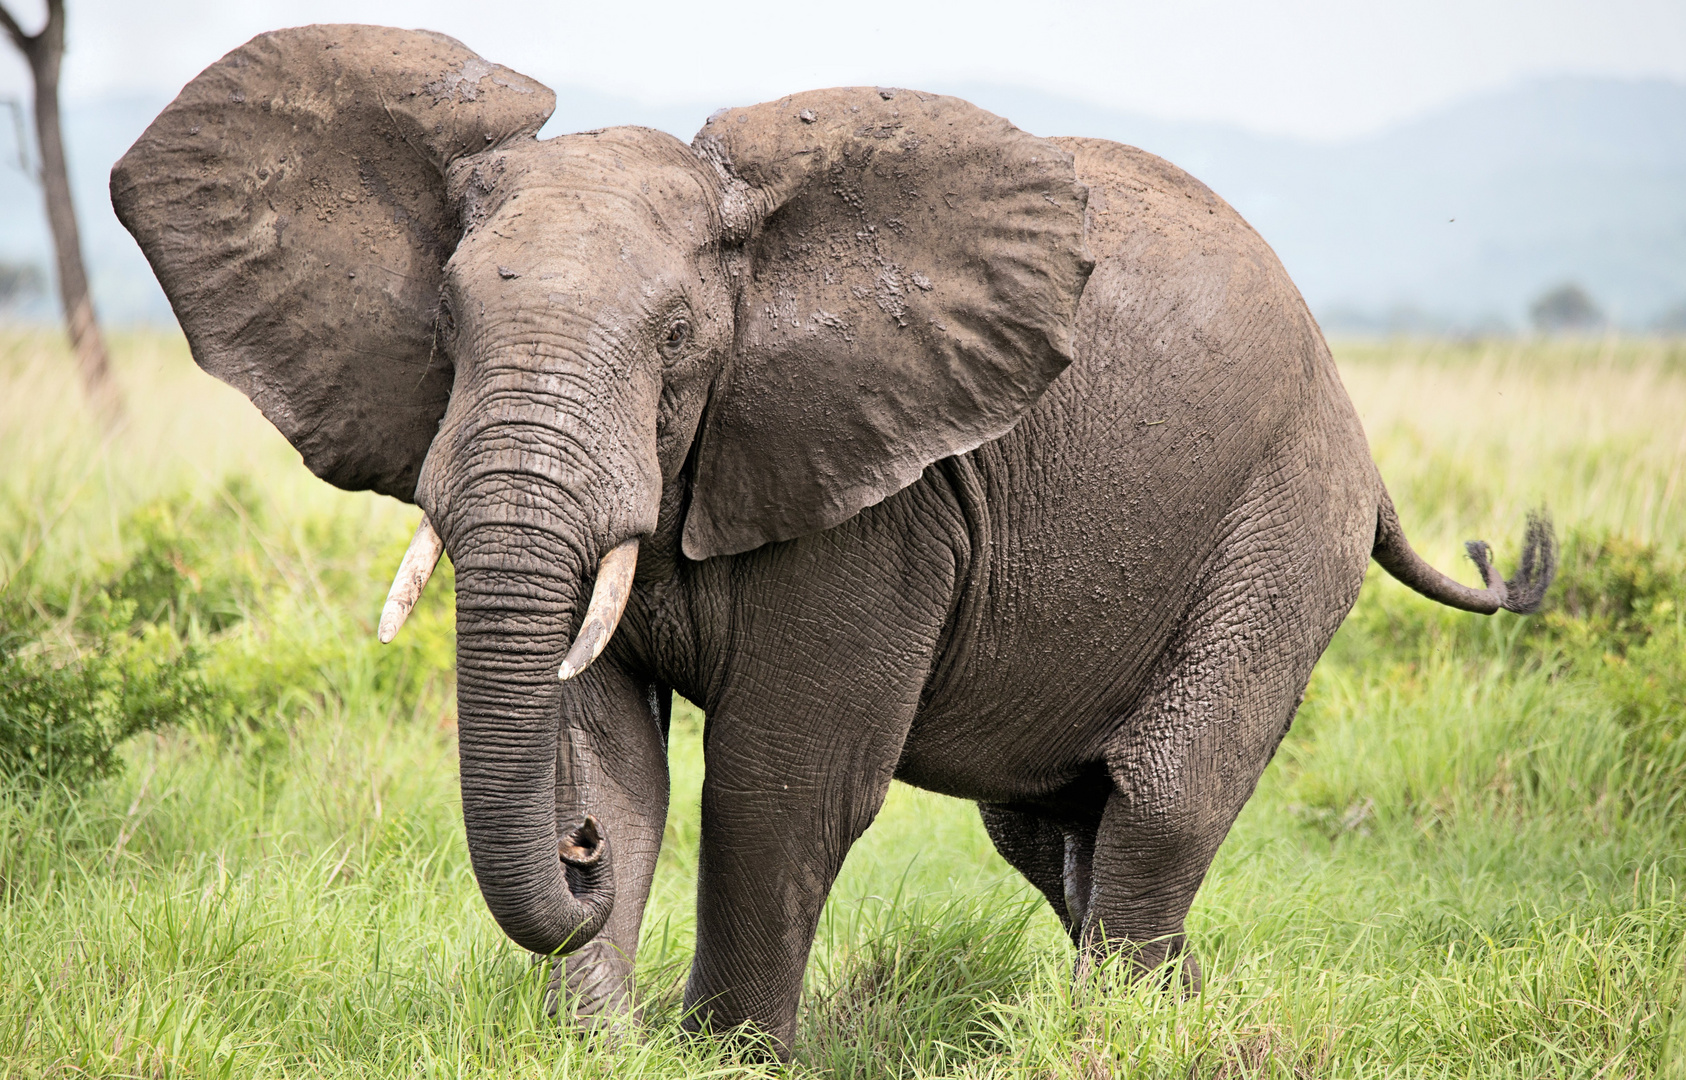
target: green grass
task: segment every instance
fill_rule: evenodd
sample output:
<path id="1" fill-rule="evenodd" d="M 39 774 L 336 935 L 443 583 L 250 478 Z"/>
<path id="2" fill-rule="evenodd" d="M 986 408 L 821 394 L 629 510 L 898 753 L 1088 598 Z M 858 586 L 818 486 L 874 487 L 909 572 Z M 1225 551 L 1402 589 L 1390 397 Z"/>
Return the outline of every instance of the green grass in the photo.
<path id="1" fill-rule="evenodd" d="M 1070 951 L 1046 906 L 994 855 L 970 805 L 898 786 L 847 864 L 824 919 L 811 965 L 794 1072 L 853 1076 L 1686 1076 L 1686 814 L 1686 344 L 1618 341 L 1352 344 L 1336 351 L 1408 531 L 1439 566 L 1457 566 L 1464 538 L 1487 537 L 1509 566 L 1527 508 L 1548 502 L 1566 545 L 1562 582 L 1547 616 L 1483 620 L 1433 607 L 1376 572 L 1317 673 L 1293 730 L 1220 854 L 1189 921 L 1209 982 L 1197 999 L 1123 986 L 1106 971 L 1073 992 Z M 646 1025 L 634 1035 L 591 1041 L 561 1032 L 542 1015 L 545 972 L 503 938 L 483 908 L 466 861 L 455 780 L 450 588 L 433 588 L 394 646 L 374 645 L 373 622 L 417 511 L 321 485 L 241 397 L 197 372 L 173 335 L 115 336 L 131 421 L 107 441 L 86 420 L 67 353 L 54 336 L 0 334 L 0 637 L 0 758 L 16 746 L 0 801 L 0 1076 L 703 1076 L 776 1071 L 677 1035 L 677 1004 L 692 943 L 701 718 L 687 705 L 675 714 L 673 811 L 639 956 Z M 74 729 L 85 741 L 42 748 L 41 734 Z"/>

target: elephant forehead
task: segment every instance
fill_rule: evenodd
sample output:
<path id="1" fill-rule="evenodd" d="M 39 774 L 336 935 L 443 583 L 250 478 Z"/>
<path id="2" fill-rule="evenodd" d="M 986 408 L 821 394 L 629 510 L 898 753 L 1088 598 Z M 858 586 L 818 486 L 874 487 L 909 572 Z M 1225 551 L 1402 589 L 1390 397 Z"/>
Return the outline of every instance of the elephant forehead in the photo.
<path id="1" fill-rule="evenodd" d="M 453 287 L 467 293 L 503 312 L 512 308 L 547 317 L 583 317 L 606 327 L 622 318 L 638 319 L 674 293 L 695 286 L 700 275 L 682 246 L 666 242 L 649 221 L 608 212 L 614 207 L 577 207 L 565 214 L 540 198 L 524 196 L 465 236 L 447 266 L 447 276 Z"/>
<path id="2" fill-rule="evenodd" d="M 449 183 L 461 206 L 463 225 L 471 232 L 490 224 L 532 228 L 539 225 L 577 229 L 656 231 L 683 245 L 709 243 L 713 194 L 707 175 L 692 150 L 670 135 L 650 129 L 628 127 L 563 136 L 494 151 L 455 165 Z"/>

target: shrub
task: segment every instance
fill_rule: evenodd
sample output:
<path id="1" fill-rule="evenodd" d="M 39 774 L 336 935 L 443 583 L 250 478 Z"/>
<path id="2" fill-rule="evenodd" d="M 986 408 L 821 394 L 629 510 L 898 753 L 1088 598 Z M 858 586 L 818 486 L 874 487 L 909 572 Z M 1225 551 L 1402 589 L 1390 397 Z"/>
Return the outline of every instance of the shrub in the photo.
<path id="1" fill-rule="evenodd" d="M 83 625 L 95 628 L 90 641 L 56 651 L 45 646 L 39 621 L 20 616 L 16 609 L 0 610 L 0 773 L 32 790 L 53 785 L 75 790 L 106 777 L 119 768 L 118 747 L 135 734 L 154 731 L 207 711 L 215 696 L 200 673 L 201 652 L 181 644 L 170 632 L 151 626 L 138 635 L 129 632 L 135 607 L 133 600 L 115 602 L 102 592 L 83 614 Z"/>
<path id="2" fill-rule="evenodd" d="M 222 631 L 242 619 L 252 591 L 251 570 L 230 554 L 240 550 L 242 523 L 257 518 L 257 501 L 249 483 L 238 477 L 226 479 L 207 499 L 197 500 L 181 495 L 154 500 L 129 513 L 121 528 L 132 549 L 126 561 L 111 569 L 101 587 L 115 600 L 134 602 L 133 630 L 152 624 L 167 625 L 183 633 L 191 622 L 209 634 Z"/>
<path id="3" fill-rule="evenodd" d="M 86 574 L 42 583 L 27 566 L 0 590 L 0 775 L 18 776 L 31 788 L 53 781 L 76 789 L 109 775 L 119 767 L 118 746 L 134 734 L 190 723 L 262 765 L 286 745 L 294 715 L 342 707 L 346 700 L 369 698 L 385 704 L 394 717 L 447 708 L 454 643 L 453 577 L 446 559 L 397 642 L 382 648 L 358 611 L 371 621 L 375 610 L 366 523 L 350 514 L 317 515 L 295 522 L 298 548 L 309 556 L 294 560 L 285 546 L 265 541 L 261 496 L 249 482 L 234 476 L 203 495 L 181 493 L 149 501 L 122 519 L 123 556 Z M 406 538 L 395 532 L 376 566 L 396 566 Z"/>
<path id="4" fill-rule="evenodd" d="M 1624 735 L 1623 755 L 1629 769 L 1621 792 L 1630 804 L 1654 804 L 1667 811 L 1686 793 L 1686 624 L 1686 560 L 1661 548 L 1622 537 L 1582 533 L 1570 537 L 1553 606 L 1524 628 L 1523 645 L 1567 676 L 1583 678 L 1596 686 Z"/>
<path id="5" fill-rule="evenodd" d="M 1445 816 L 1451 792 L 1478 793 L 1490 809 L 1517 803 L 1562 810 L 1581 799 L 1606 800 L 1611 809 L 1671 817 L 1686 788 L 1686 558 L 1656 545 L 1585 529 L 1568 533 L 1545 610 L 1535 616 L 1478 618 L 1427 602 L 1398 588 L 1367 589 L 1312 682 L 1301 723 L 1284 751 L 1296 775 L 1292 796 L 1297 816 L 1331 838 L 1364 829 L 1371 815 L 1410 814 L 1421 824 Z M 1380 739 L 1390 750 L 1382 760 L 1364 755 Z M 1564 785 L 1591 785 L 1579 795 Z"/>
<path id="6" fill-rule="evenodd" d="M 249 487 L 236 479 L 225 483 L 206 501 L 179 496 L 148 502 L 127 516 L 120 531 L 131 541 L 127 557 L 105 568 L 94 580 L 42 586 L 25 575 L 8 582 L 0 598 L 0 773 L 32 790 L 54 785 L 76 791 L 119 770 L 118 747 L 133 735 L 229 714 L 231 704 L 206 673 L 206 635 L 226 629 L 242 619 L 251 582 L 227 557 L 242 521 L 253 513 Z"/>
<path id="7" fill-rule="evenodd" d="M 1609 655 L 1621 658 L 1677 625 L 1686 601 L 1686 563 L 1655 545 L 1603 533 L 1575 529 L 1562 545 L 1557 576 L 1540 614 L 1519 618 L 1502 614 L 1488 618 L 1474 617 L 1395 589 L 1387 593 L 1366 590 L 1331 647 L 1331 659 L 1354 666 L 1393 661 L 1416 665 L 1433 657 L 1451 656 L 1468 660 L 1493 658 L 1495 640 L 1503 640 L 1513 662 L 1534 662 L 1558 669 L 1592 670 Z"/>
<path id="8" fill-rule="evenodd" d="M 1525 635 L 1537 646 L 1549 644 L 1566 650 L 1573 656 L 1588 651 L 1624 656 L 1675 624 L 1681 604 L 1686 601 L 1686 568 L 1678 557 L 1671 557 L 1656 546 L 1617 536 L 1575 532 L 1565 546 L 1555 595 L 1545 612 L 1530 624 Z"/>

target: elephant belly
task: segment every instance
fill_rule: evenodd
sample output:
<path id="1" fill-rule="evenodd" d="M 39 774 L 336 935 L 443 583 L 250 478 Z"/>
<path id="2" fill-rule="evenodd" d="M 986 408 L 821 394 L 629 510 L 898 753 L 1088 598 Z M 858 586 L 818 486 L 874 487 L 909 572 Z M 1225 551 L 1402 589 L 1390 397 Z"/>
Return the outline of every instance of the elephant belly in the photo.
<path id="1" fill-rule="evenodd" d="M 1077 370 L 1073 385 L 1062 388 L 1008 438 L 974 453 L 990 510 L 987 570 L 955 616 L 974 625 L 953 635 L 964 655 L 942 658 L 905 745 L 896 775 L 915 786 L 988 802 L 1036 801 L 1077 783 L 1100 764 L 1105 746 L 1129 720 L 1131 710 L 1186 612 L 1205 562 L 1220 541 L 1226 519 L 1251 471 L 1260 444 L 1200 447 L 1206 426 L 1133 423 L 1151 408 L 1125 394 L 1106 418 L 1081 418 L 1098 393 Z M 1066 453 L 1035 461 L 1049 438 L 1048 427 L 1066 430 Z M 1081 434 L 1072 446 L 1069 431 L 1075 423 Z"/>
<path id="2" fill-rule="evenodd" d="M 1076 359 L 1014 430 L 965 456 L 985 508 L 973 530 L 972 556 L 986 564 L 970 578 L 949 637 L 951 654 L 939 658 L 896 774 L 910 784 L 991 803 L 1037 799 L 1071 784 L 1101 761 L 1189 610 L 1209 560 L 1243 513 L 1240 504 L 1259 464 L 1307 431 L 1329 430 L 1319 375 L 1327 361 L 1281 270 L 1250 282 L 1230 273 L 1231 291 L 1215 309 L 1197 303 L 1209 269 L 1140 251 L 1101 258 L 1082 301 Z M 1140 266 L 1158 263 L 1159 271 L 1144 278 Z"/>

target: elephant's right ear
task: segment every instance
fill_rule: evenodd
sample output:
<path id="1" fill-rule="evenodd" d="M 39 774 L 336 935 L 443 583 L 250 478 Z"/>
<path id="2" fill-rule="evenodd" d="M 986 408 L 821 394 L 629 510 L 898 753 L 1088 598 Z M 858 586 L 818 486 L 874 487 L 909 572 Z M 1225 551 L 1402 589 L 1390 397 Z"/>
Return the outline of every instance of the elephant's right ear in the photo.
<path id="1" fill-rule="evenodd" d="M 245 393 L 300 453 L 315 474 L 344 489 L 371 489 L 409 501 L 450 392 L 451 368 L 437 341 L 443 269 L 461 235 L 457 211 L 448 199 L 443 172 L 455 160 L 535 134 L 554 108 L 553 92 L 437 33 L 367 26 L 319 25 L 262 34 L 203 71 L 152 124 L 111 172 L 111 197 L 120 220 L 137 238 L 174 308 L 200 366 Z"/>

